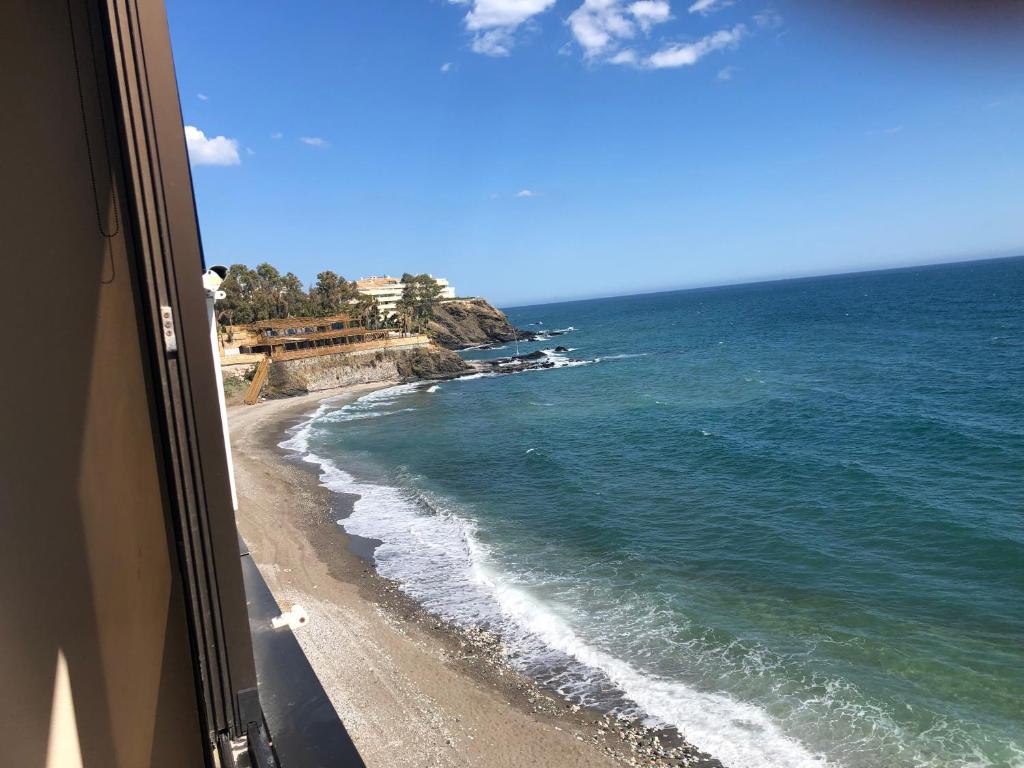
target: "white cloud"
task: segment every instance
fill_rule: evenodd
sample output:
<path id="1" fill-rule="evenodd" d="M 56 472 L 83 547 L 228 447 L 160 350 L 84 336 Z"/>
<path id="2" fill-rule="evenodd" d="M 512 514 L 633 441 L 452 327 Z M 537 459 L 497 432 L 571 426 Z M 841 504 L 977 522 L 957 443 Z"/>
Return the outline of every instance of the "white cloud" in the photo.
<path id="1" fill-rule="evenodd" d="M 474 52 L 490 56 L 497 57 L 508 56 L 515 42 L 512 31 L 505 29 L 496 29 L 480 33 L 474 36 L 471 47 Z"/>
<path id="2" fill-rule="evenodd" d="M 716 77 L 720 81 L 728 81 L 732 80 L 737 68 L 731 65 L 723 68 L 718 72 Z"/>
<path id="3" fill-rule="evenodd" d="M 271 134 L 271 138 L 277 140 L 279 140 L 283 138 L 283 133 L 279 132 L 275 132 Z"/>
<path id="4" fill-rule="evenodd" d="M 320 137 L 302 137 L 298 140 L 306 145 L 319 148 L 325 148 L 330 146 L 328 141 Z"/>
<path id="5" fill-rule="evenodd" d="M 532 17 L 547 10 L 554 4 L 555 0 L 474 0 L 472 8 L 464 19 L 468 30 L 473 31 L 503 27 L 513 27 L 518 26 Z"/>
<path id="6" fill-rule="evenodd" d="M 692 42 L 668 44 L 652 52 L 652 43 L 646 40 L 654 28 L 673 19 L 670 0 L 575 0 L 578 4 L 566 20 L 576 45 L 581 46 L 585 59 L 645 69 L 675 68 L 692 65 L 711 52 L 736 46 L 747 33 L 747 28 L 741 24 L 714 33 Z M 508 56 L 516 43 L 520 28 L 555 5 L 555 0 L 447 0 L 451 4 L 465 7 L 464 26 L 473 36 L 471 47 L 475 52 L 492 56 Z M 736 0 L 691 0 L 688 9 L 691 14 L 707 15 L 732 5 Z M 753 23 L 760 28 L 781 25 L 781 17 L 770 8 L 753 16 Z M 735 70 L 727 67 L 719 72 L 719 79 L 729 80 Z M 446 63 L 441 66 L 441 72 L 449 72 L 454 65 Z M 564 45 L 558 53 L 566 53 L 568 49 Z"/>
<path id="7" fill-rule="evenodd" d="M 712 52 L 737 45 L 747 32 L 743 24 L 736 26 L 729 30 L 722 30 L 691 43 L 670 45 L 663 48 L 645 59 L 644 66 L 651 69 L 672 68 L 695 65 L 701 58 Z"/>
<path id="8" fill-rule="evenodd" d="M 256 154 L 254 150 L 250 147 L 246 147 L 246 151 L 247 155 L 252 156 Z"/>
<path id="9" fill-rule="evenodd" d="M 769 29 L 775 29 L 783 25 L 783 18 L 778 12 L 770 8 L 755 14 L 754 20 L 758 27 Z"/>
<path id="10" fill-rule="evenodd" d="M 238 150 L 238 141 L 221 136 L 207 138 L 204 132 L 193 126 L 185 125 L 185 132 L 186 141 L 189 158 L 194 165 L 217 165 L 222 166 L 237 165 L 241 162 Z"/>
<path id="11" fill-rule="evenodd" d="M 532 190 L 523 188 L 515 194 L 515 198 L 530 198 L 535 197 L 537 193 Z"/>
<path id="12" fill-rule="evenodd" d="M 207 101 L 209 97 L 206 95 L 202 93 L 197 93 L 197 98 L 202 101 Z"/>
<path id="13" fill-rule="evenodd" d="M 729 6 L 733 4 L 733 0 L 696 0 L 688 7 L 688 12 L 692 14 L 697 13 L 703 15 L 708 15 Z"/>
<path id="14" fill-rule="evenodd" d="M 453 68 L 453 62 L 444 62 L 440 67 L 440 72 L 445 73 L 450 72 Z"/>
<path id="15" fill-rule="evenodd" d="M 451 4 L 472 6 L 464 18 L 464 23 L 467 30 L 473 33 L 472 50 L 485 55 L 496 56 L 508 55 L 515 43 L 515 31 L 535 16 L 548 10 L 555 4 L 555 0 L 449 0 Z"/>
<path id="16" fill-rule="evenodd" d="M 637 0 L 629 4 L 621 0 L 585 0 L 569 17 L 567 22 L 576 40 L 583 49 L 587 58 L 610 55 L 613 59 L 621 42 L 636 37 L 638 30 L 647 34 L 655 24 L 663 23 L 671 18 L 670 7 L 667 0 Z M 624 63 L 621 59 L 615 63 Z"/>
<path id="17" fill-rule="evenodd" d="M 671 9 L 667 0 L 637 0 L 629 5 L 628 9 L 646 33 L 653 25 L 666 22 L 671 18 Z"/>

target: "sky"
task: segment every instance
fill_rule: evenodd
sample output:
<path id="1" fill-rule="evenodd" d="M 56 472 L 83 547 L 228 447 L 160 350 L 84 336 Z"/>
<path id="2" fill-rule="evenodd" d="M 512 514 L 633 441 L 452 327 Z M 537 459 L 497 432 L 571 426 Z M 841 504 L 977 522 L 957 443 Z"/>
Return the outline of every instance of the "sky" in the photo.
<path id="1" fill-rule="evenodd" d="M 427 272 L 450 279 L 460 296 L 484 296 L 503 306 L 1024 253 L 1024 24 L 1003 19 L 998 32 L 952 18 L 928 19 L 851 10 L 855 3 L 736 0 L 228 0 L 166 0 L 206 263 L 269 263 L 310 283 L 325 268 L 348 277 Z"/>

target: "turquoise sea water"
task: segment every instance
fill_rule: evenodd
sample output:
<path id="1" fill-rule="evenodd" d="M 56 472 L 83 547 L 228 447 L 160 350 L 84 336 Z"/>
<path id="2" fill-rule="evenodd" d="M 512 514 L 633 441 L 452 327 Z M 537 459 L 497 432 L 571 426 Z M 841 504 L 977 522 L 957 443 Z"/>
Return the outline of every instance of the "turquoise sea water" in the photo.
<path id="1" fill-rule="evenodd" d="M 576 328 L 563 336 L 520 346 L 523 352 L 565 345 L 574 349 L 552 370 L 387 389 L 341 409 L 326 405 L 285 444 L 323 466 L 323 480 L 333 488 L 363 495 L 345 526 L 350 532 L 378 539 L 377 567 L 432 609 L 456 621 L 481 623 L 504 633 L 516 664 L 578 700 L 676 725 L 693 741 L 734 768 L 780 766 L 1024 766 L 1024 259 L 985 262 L 510 309 L 514 324 L 533 329 Z M 501 356 L 513 349 L 466 354 Z"/>

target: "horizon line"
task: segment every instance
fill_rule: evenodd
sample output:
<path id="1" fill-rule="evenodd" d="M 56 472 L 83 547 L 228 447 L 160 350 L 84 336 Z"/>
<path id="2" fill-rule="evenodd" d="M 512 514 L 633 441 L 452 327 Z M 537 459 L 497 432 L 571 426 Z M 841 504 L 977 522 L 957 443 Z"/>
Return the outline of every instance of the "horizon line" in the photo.
<path id="1" fill-rule="evenodd" d="M 520 304 L 503 304 L 497 308 L 504 310 L 524 309 L 555 304 L 570 303 L 618 298 L 625 298 L 721 288 L 766 284 L 820 278 L 891 272 L 927 267 L 935 267 L 1024 258 L 1024 252 L 999 256 L 985 256 L 974 258 L 956 258 L 946 261 L 918 262 L 896 266 L 882 267 L 872 267 L 835 272 L 810 273 L 767 278 L 743 279 L 737 282 L 709 283 L 667 288 L 662 288 L 623 293 L 582 296 L 567 298 L 555 298 Z"/>

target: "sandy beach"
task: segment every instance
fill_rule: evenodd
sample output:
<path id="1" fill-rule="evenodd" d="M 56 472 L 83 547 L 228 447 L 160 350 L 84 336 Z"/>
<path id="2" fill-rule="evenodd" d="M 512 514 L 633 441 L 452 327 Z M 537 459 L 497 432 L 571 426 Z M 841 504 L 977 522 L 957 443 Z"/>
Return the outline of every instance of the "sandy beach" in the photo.
<path id="1" fill-rule="evenodd" d="M 353 542 L 336 522 L 348 513 L 355 498 L 332 493 L 319 485 L 314 469 L 278 448 L 286 429 L 310 413 L 327 397 L 352 400 L 383 385 L 370 384 L 229 409 L 229 418 L 239 499 L 238 528 L 270 589 L 283 609 L 298 603 L 308 611 L 311 621 L 295 634 L 368 766 L 532 766 L 545 767 L 645 765 L 719 765 L 685 743 L 673 731 L 657 731 L 617 721 L 567 703 L 511 669 L 504 661 L 499 640 L 487 633 L 453 627 L 427 613 L 371 568 L 367 542 Z"/>

